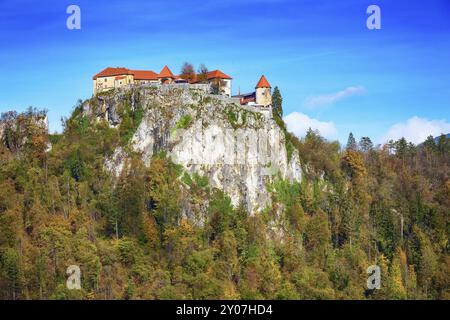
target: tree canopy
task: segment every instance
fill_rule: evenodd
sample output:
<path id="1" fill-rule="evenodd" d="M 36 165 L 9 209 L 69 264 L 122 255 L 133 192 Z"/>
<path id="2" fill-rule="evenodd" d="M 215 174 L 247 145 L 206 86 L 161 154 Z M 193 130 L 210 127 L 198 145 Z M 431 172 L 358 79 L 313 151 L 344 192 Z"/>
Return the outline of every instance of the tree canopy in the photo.
<path id="1" fill-rule="evenodd" d="M 0 145 L 0 298 L 9 299 L 449 299 L 450 263 L 449 249 L 450 167 L 450 139 L 445 136 L 428 138 L 423 145 L 416 146 L 403 139 L 376 148 L 368 137 L 362 137 L 358 145 L 352 134 L 345 150 L 336 142 L 328 141 L 311 129 L 301 140 L 286 132 L 287 149 L 298 150 L 303 168 L 303 177 L 301 183 L 294 183 L 275 175 L 267 187 L 271 192 L 273 205 L 256 214 L 247 212 L 244 205 L 233 206 L 230 197 L 222 191 L 212 188 L 204 176 L 187 173 L 163 153 L 155 153 L 149 165 L 145 165 L 138 154 L 130 153 L 127 169 L 117 179 L 104 170 L 105 161 L 119 145 L 124 147 L 141 117 L 126 109 L 121 113 L 125 121 L 113 129 L 104 121 L 93 121 L 82 114 L 78 104 L 70 118 L 65 120 L 63 134 L 49 135 L 30 119 L 39 115 L 35 109 L 23 114 L 11 113 L 1 116 L 6 126 Z M 75 264 L 81 267 L 81 290 L 69 290 L 65 287 L 67 266 Z M 367 267 L 378 264 L 382 273 L 381 290 L 366 290 Z M 282 125 L 281 97 L 277 98 L 274 91 L 274 105 Z"/>

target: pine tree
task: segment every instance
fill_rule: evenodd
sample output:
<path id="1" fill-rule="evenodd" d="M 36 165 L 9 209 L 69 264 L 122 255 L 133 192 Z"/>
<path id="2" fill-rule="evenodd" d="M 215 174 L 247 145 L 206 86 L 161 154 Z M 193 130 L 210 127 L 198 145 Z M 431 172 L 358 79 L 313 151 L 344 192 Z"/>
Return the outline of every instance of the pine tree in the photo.
<path id="1" fill-rule="evenodd" d="M 389 273 L 387 281 L 387 287 L 388 295 L 390 299 L 405 299 L 407 294 L 405 287 L 403 283 L 401 268 L 399 255 L 399 251 L 397 250 L 392 261 L 389 269 Z"/>
<path id="2" fill-rule="evenodd" d="M 279 88 L 276 86 L 274 89 L 272 96 L 272 106 L 274 115 L 280 118 L 284 117 L 283 116 L 283 112 L 282 103 L 283 101 Z"/>
<path id="3" fill-rule="evenodd" d="M 373 148 L 373 144 L 370 138 L 368 137 L 362 137 L 359 143 L 359 148 L 361 151 L 366 153 L 372 150 Z"/>
<path id="4" fill-rule="evenodd" d="M 449 154 L 450 152 L 450 138 L 449 138 L 444 134 L 443 134 L 439 136 L 437 146 L 438 150 L 443 154 Z"/>
<path id="5" fill-rule="evenodd" d="M 425 148 L 429 150 L 429 151 L 433 151 L 436 150 L 436 145 L 434 137 L 431 135 L 429 135 L 423 144 Z"/>
<path id="6" fill-rule="evenodd" d="M 352 132 L 350 132 L 347 143 L 346 148 L 348 150 L 357 150 L 357 146 L 356 141 L 354 137 Z"/>
<path id="7" fill-rule="evenodd" d="M 414 228 L 414 232 L 417 236 L 419 240 L 420 250 L 420 256 L 418 266 L 420 279 L 419 279 L 426 294 L 428 294 L 433 278 L 437 271 L 438 266 L 438 262 L 436 254 L 433 249 L 433 246 L 429 238 L 425 233 L 421 231 L 419 227 L 415 226 Z"/>

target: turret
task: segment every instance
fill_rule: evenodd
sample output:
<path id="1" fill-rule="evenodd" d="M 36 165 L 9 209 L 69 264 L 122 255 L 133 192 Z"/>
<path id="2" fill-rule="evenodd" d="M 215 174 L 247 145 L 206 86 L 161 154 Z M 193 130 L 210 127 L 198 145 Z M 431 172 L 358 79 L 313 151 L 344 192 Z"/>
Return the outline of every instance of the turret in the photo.
<path id="1" fill-rule="evenodd" d="M 271 86 L 263 74 L 260 79 L 256 86 L 256 101 L 255 101 L 257 105 L 261 105 L 266 107 L 272 105 L 271 90 Z"/>
<path id="2" fill-rule="evenodd" d="M 161 71 L 158 76 L 158 78 L 162 84 L 169 84 L 173 82 L 175 78 L 175 77 L 167 65 L 166 65 Z"/>

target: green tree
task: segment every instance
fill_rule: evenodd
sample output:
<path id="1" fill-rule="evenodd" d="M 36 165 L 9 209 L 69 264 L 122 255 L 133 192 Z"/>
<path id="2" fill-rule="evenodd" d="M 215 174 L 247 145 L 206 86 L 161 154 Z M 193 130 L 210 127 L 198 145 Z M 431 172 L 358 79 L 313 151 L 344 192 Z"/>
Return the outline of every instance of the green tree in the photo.
<path id="1" fill-rule="evenodd" d="M 160 228 L 170 225 L 175 225 L 180 219 L 181 194 L 180 185 L 178 178 L 181 174 L 180 169 L 163 154 L 160 154 L 153 157 L 150 165 L 149 172 L 146 183 L 146 188 L 149 199 L 148 206 L 153 213 Z"/>
<path id="2" fill-rule="evenodd" d="M 373 144 L 370 138 L 368 137 L 362 137 L 360 140 L 359 144 L 359 148 L 362 152 L 366 153 L 373 150 Z"/>
<path id="3" fill-rule="evenodd" d="M 400 262 L 399 252 L 398 249 L 392 261 L 389 269 L 389 273 L 387 277 L 388 278 L 383 281 L 387 281 L 387 290 L 389 299 L 406 299 L 407 295 L 407 292 L 403 282 L 402 276 L 402 272 Z"/>
<path id="4" fill-rule="evenodd" d="M 352 132 L 350 132 L 347 142 L 346 146 L 346 150 L 353 150 L 353 151 L 357 150 L 357 146 L 356 141 L 354 137 Z"/>
<path id="5" fill-rule="evenodd" d="M 436 145 L 434 137 L 431 135 L 429 135 L 423 144 L 426 149 L 430 151 L 432 151 L 436 150 Z"/>
<path id="6" fill-rule="evenodd" d="M 414 233 L 417 235 L 419 242 L 419 248 L 420 252 L 418 269 L 419 275 L 419 279 L 426 294 L 428 294 L 433 279 L 437 271 L 438 263 L 436 254 L 433 249 L 432 244 L 427 235 L 423 232 L 416 226 L 414 229 Z"/>
<path id="7" fill-rule="evenodd" d="M 443 154 L 447 154 L 447 156 L 450 152 L 450 138 L 446 136 L 448 135 L 443 134 L 439 136 L 437 146 L 438 150 Z"/>
<path id="8" fill-rule="evenodd" d="M 9 295 L 5 298 L 15 300 L 20 297 L 22 277 L 21 276 L 20 257 L 18 251 L 12 248 L 4 248 L 0 253 L 0 267 L 1 277 L 6 279 L 7 284 L 6 284 Z"/>
<path id="9" fill-rule="evenodd" d="M 279 89 L 278 86 L 276 86 L 273 91 L 272 96 L 272 108 L 274 115 L 275 116 L 281 119 L 283 116 L 283 109 L 282 107 L 283 99 L 282 97 Z"/>
<path id="10" fill-rule="evenodd" d="M 328 252 L 330 248 L 330 241 L 331 237 L 330 228 L 328 222 L 328 218 L 325 212 L 320 210 L 310 218 L 306 226 L 305 235 L 305 247 L 309 252 L 310 257 L 313 262 L 320 266 L 324 266 L 326 257 Z"/>

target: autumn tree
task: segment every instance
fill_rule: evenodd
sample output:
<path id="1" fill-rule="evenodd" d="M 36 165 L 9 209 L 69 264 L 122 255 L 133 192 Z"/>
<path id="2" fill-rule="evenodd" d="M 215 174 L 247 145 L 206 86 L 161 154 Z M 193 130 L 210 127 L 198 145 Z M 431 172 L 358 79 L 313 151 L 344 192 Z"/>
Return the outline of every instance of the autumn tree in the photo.
<path id="1" fill-rule="evenodd" d="M 180 74 L 181 78 L 182 78 L 189 81 L 193 80 L 193 79 L 195 76 L 195 70 L 192 64 L 188 62 L 185 62 L 182 67 L 181 70 Z"/>
<path id="2" fill-rule="evenodd" d="M 199 68 L 198 66 L 197 75 L 198 81 L 201 83 L 206 83 L 207 81 L 208 68 L 203 64 L 200 64 Z"/>
<path id="3" fill-rule="evenodd" d="M 146 190 L 148 197 L 147 207 L 150 209 L 156 220 L 160 228 L 170 225 L 174 225 L 179 221 L 180 217 L 181 193 L 179 181 L 177 179 L 181 173 L 179 167 L 165 157 L 165 154 L 159 154 L 153 157 L 149 170 L 146 183 Z"/>

